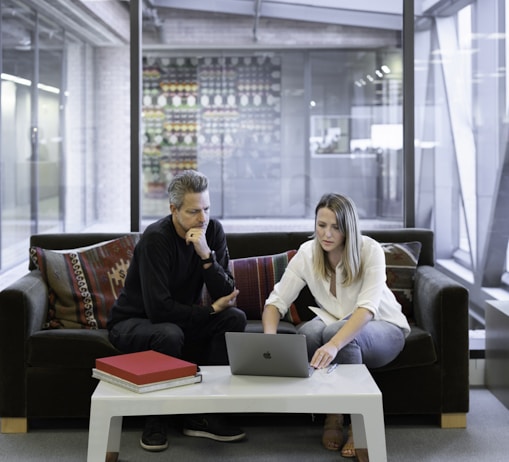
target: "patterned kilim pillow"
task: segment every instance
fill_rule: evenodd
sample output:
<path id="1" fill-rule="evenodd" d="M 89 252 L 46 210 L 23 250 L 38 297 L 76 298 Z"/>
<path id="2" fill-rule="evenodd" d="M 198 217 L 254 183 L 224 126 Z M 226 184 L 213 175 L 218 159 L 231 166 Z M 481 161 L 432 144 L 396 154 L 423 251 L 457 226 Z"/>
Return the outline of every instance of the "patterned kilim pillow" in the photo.
<path id="1" fill-rule="evenodd" d="M 237 306 L 245 312 L 248 320 L 260 320 L 265 302 L 274 286 L 281 278 L 291 258 L 296 254 L 296 250 L 291 250 L 283 253 L 272 255 L 234 259 L 230 261 L 230 268 L 235 281 L 235 285 L 240 290 L 237 300 Z M 283 320 L 296 324 L 300 322 L 295 306 L 293 304 Z"/>
<path id="2" fill-rule="evenodd" d="M 132 257 L 134 248 L 139 238 L 137 235 L 127 235 L 121 238 L 85 248 L 61 251 L 44 249 L 37 247 L 30 247 L 30 257 L 40 271 L 49 289 L 49 309 L 47 322 L 45 328 L 83 328 L 92 329 L 105 328 L 109 310 L 124 284 L 126 273 Z"/>
<path id="3" fill-rule="evenodd" d="M 399 303 L 401 304 L 403 312 L 410 321 L 413 317 L 413 292 L 415 272 L 421 249 L 421 243 L 417 241 L 416 242 L 396 243 L 383 243 L 381 244 L 385 254 L 386 264 L 387 285 L 391 289 Z"/>

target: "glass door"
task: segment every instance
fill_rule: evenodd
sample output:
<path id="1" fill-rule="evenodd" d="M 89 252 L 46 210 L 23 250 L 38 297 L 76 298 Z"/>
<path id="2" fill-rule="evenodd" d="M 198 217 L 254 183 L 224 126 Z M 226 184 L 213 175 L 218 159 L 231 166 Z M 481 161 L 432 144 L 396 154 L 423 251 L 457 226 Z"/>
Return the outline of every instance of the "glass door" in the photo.
<path id="1" fill-rule="evenodd" d="M 64 42 L 65 37 L 62 29 L 51 25 L 51 33 L 46 32 L 44 25 L 39 22 L 38 70 L 36 104 L 34 108 L 33 140 L 32 155 L 35 168 L 32 174 L 32 185 L 36 177 L 37 188 L 33 188 L 32 204 L 37 204 L 37 214 L 33 217 L 37 232 L 59 231 L 63 229 L 64 206 L 62 193 L 64 184 L 64 135 L 65 134 L 63 112 L 65 105 L 65 92 L 66 84 L 64 74 L 65 65 Z"/>
<path id="2" fill-rule="evenodd" d="M 35 71 L 35 58 L 33 46 L 34 28 L 36 21 L 35 13 L 31 10 L 14 6 L 11 2 L 3 1 L 2 6 L 1 26 L 2 60 L 1 87 L 1 133 L 0 170 L 1 224 L 0 228 L 1 238 L 1 268 L 7 268 L 17 260 L 17 254 L 27 250 L 26 242 L 18 240 L 20 236 L 29 236 L 33 228 L 31 202 L 31 163 L 35 138 L 32 129 L 33 100 L 34 94 L 32 87 Z"/>
<path id="3" fill-rule="evenodd" d="M 61 72 L 63 64 L 63 31 L 22 3 L 3 0 L 2 4 L 1 29 L 2 60 L 1 65 L 1 143 L 0 152 L 1 174 L 0 199 L 1 225 L 0 229 L 1 251 L 0 268 L 6 269 L 20 261 L 20 255 L 26 256 L 29 236 L 34 233 L 60 229 L 61 201 L 62 119 L 63 97 Z"/>

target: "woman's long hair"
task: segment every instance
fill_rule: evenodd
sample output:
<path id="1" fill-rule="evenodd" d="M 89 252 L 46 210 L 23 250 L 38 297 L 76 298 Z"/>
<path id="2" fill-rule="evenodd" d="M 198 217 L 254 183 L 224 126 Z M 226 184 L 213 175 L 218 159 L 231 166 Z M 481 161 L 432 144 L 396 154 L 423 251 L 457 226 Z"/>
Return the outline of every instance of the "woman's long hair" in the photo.
<path id="1" fill-rule="evenodd" d="M 359 227 L 359 222 L 355 204 L 350 198 L 339 194 L 329 193 L 322 196 L 315 209 L 315 229 L 316 227 L 316 217 L 319 210 L 325 207 L 329 209 L 336 215 L 337 225 L 339 230 L 344 236 L 344 249 L 342 259 L 342 263 L 343 273 L 341 282 L 345 287 L 355 282 L 362 274 L 361 255 L 362 238 Z M 334 270 L 326 257 L 326 253 L 322 248 L 315 233 L 314 237 L 315 245 L 315 258 L 313 264 L 316 272 L 321 275 L 324 279 L 329 278 Z"/>

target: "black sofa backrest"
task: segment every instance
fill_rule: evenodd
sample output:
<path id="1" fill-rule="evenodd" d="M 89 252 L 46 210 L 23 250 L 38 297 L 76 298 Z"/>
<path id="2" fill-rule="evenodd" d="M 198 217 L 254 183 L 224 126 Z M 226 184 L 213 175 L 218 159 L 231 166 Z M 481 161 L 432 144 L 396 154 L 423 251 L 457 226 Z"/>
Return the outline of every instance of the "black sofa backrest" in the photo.
<path id="1" fill-rule="evenodd" d="M 249 239 L 246 240 L 246 233 L 231 233 L 227 234 L 228 246 L 231 258 L 243 258 L 253 256 L 269 255 L 282 252 L 293 249 L 298 249 L 300 245 L 311 237 L 312 232 L 255 232 L 249 234 Z M 396 243 L 416 241 L 421 241 L 422 247 L 418 263 L 418 265 L 425 265 L 434 266 L 434 238 L 433 231 L 428 229 L 414 228 L 398 228 L 392 229 L 362 230 L 362 234 L 367 235 L 380 242 L 389 243 Z"/>
<path id="2" fill-rule="evenodd" d="M 297 231 L 293 232 L 277 232 L 227 233 L 227 241 L 231 259 L 254 256 L 269 255 L 293 249 L 298 249 L 300 245 L 311 237 L 312 232 Z M 434 236 L 432 230 L 419 228 L 395 228 L 392 229 L 362 230 L 363 234 L 370 236 L 380 242 L 392 242 L 397 243 L 415 241 L 421 241 L 422 247 L 418 264 L 434 266 Z M 63 233 L 59 234 L 40 234 L 32 235 L 30 239 L 30 245 L 50 249 L 59 250 L 83 247 L 118 238 L 129 233 Z M 33 263 L 29 262 L 29 269 L 34 269 Z"/>

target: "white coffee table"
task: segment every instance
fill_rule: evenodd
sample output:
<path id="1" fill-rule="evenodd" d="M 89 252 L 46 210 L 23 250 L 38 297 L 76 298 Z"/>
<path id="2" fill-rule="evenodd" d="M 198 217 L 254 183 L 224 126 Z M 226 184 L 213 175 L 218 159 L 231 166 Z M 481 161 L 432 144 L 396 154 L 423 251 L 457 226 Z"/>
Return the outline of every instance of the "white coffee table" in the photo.
<path id="1" fill-rule="evenodd" d="M 387 462 L 382 397 L 379 389 L 364 365 L 341 365 L 328 375 L 324 370 L 317 371 L 309 378 L 260 377 L 250 376 L 232 376 L 228 366 L 213 366 L 201 367 L 203 383 L 140 394 L 101 381 L 92 395 L 87 462 L 105 462 L 107 454 L 112 461 L 119 454 L 123 416 L 207 413 L 251 413 L 255 412 L 276 413 L 340 413 L 351 414 L 356 448 L 367 448 L 370 462 Z"/>

